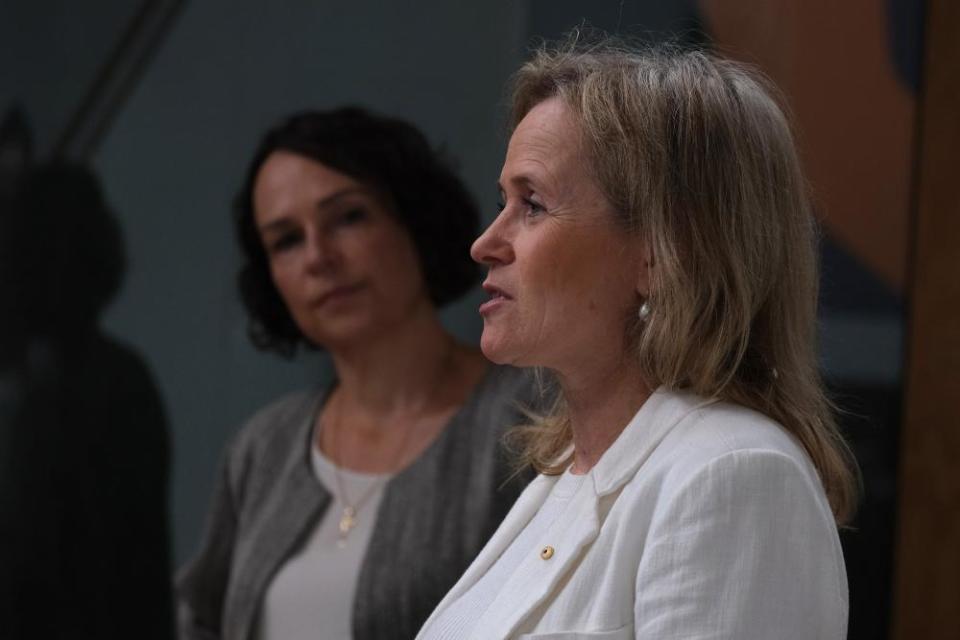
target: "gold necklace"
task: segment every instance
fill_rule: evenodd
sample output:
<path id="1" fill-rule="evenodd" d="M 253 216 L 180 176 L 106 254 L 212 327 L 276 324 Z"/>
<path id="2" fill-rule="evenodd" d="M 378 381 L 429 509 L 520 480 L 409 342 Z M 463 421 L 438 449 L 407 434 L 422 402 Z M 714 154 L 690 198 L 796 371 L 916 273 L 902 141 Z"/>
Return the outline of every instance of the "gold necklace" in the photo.
<path id="1" fill-rule="evenodd" d="M 374 482 L 358 500 L 351 502 L 346 492 L 340 468 L 336 461 L 341 459 L 339 449 L 339 432 L 341 427 L 342 401 L 342 394 L 336 398 L 341 401 L 337 405 L 335 428 L 331 429 L 332 451 L 335 458 L 333 466 L 334 476 L 340 499 L 344 506 L 338 524 L 338 547 L 345 548 L 350 532 L 357 526 L 357 516 L 360 509 L 389 479 L 385 478 L 378 482 Z M 441 385 L 444 373 L 450 364 L 454 351 L 454 344 L 451 340 L 439 368 L 438 373 L 423 404 L 424 408 L 429 406 Z M 402 456 L 405 452 L 416 422 L 415 420 L 405 429 L 400 443 L 396 451 L 395 459 L 402 460 Z M 325 430 L 322 425 L 321 433 Z"/>
<path id="2" fill-rule="evenodd" d="M 351 501 L 346 491 L 340 466 L 335 460 L 333 466 L 335 482 L 343 507 L 338 525 L 338 547 L 345 548 L 350 533 L 357 525 L 357 514 L 362 507 L 387 480 L 386 478 L 374 483 L 355 501 Z M 339 448 L 339 433 L 341 425 L 341 403 L 337 404 L 336 428 L 331 429 L 332 446 L 335 459 L 341 459 Z M 398 457 L 405 451 L 410 434 L 413 430 L 412 423 L 404 432 L 401 442 L 396 453 Z"/>

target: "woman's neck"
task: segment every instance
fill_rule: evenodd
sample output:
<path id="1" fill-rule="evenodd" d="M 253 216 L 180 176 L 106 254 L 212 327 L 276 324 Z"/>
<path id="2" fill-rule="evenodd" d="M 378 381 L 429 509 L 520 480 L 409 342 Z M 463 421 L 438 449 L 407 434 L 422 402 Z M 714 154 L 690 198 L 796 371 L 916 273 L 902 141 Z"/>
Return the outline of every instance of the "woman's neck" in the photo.
<path id="1" fill-rule="evenodd" d="M 573 436 L 574 456 L 572 471 L 577 474 L 588 473 L 620 434 L 639 409 L 651 395 L 652 390 L 644 380 L 637 365 L 622 358 L 617 362 L 606 365 L 595 365 L 592 369 L 581 368 L 571 375 L 556 372 L 569 412 Z"/>
<path id="2" fill-rule="evenodd" d="M 457 358 L 465 348 L 459 346 L 451 335 L 445 331 L 432 308 L 425 308 L 382 335 L 358 341 L 353 345 L 334 347 L 330 349 L 339 382 L 340 401 L 344 409 L 353 413 L 359 410 L 371 416 L 385 416 L 420 412 L 443 399 L 442 388 L 457 364 Z"/>
<path id="3" fill-rule="evenodd" d="M 339 466 L 357 471 L 373 473 L 395 472 L 414 461 L 441 432 L 453 414 L 482 376 L 488 364 L 477 349 L 458 344 L 442 327 L 431 309 L 430 313 L 401 326 L 394 327 L 382 338 L 366 340 L 351 347 L 329 347 L 339 377 L 339 385 L 319 416 L 317 446 Z"/>

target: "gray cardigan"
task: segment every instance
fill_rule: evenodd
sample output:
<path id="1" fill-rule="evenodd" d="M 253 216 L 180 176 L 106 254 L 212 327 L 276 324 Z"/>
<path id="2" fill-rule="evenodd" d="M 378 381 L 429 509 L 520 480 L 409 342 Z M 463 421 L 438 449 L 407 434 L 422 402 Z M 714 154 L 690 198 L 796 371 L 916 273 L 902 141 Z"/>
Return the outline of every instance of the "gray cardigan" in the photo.
<path id="1" fill-rule="evenodd" d="M 413 638 L 429 614 L 478 553 L 508 511 L 531 475 L 511 476 L 511 465 L 499 442 L 506 429 L 525 420 L 518 407 L 536 408 L 534 387 L 529 374 L 509 367 L 492 367 L 439 436 L 413 464 L 394 477 L 385 488 L 374 531 L 359 575 L 353 614 L 353 629 L 356 640 L 379 638 Z M 313 420 L 330 391 L 329 387 L 317 393 L 289 396 L 261 411 L 248 422 L 228 448 L 214 494 L 204 539 L 199 554 L 181 570 L 177 580 L 178 623 L 181 640 L 250 639 L 265 590 L 278 569 L 302 544 L 327 509 L 332 497 L 313 475 L 309 461 Z"/>

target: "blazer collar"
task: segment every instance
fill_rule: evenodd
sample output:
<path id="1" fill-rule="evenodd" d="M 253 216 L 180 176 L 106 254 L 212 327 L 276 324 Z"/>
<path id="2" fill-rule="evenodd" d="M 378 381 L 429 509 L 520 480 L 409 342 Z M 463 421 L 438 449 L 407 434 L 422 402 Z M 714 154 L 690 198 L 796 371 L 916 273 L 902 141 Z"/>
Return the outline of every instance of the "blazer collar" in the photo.
<path id="1" fill-rule="evenodd" d="M 671 429 L 689 413 L 714 402 L 694 395 L 669 391 L 661 387 L 655 391 L 639 410 L 590 472 L 590 477 L 571 499 L 564 512 L 545 534 L 542 544 L 553 547 L 553 555 L 548 559 L 540 558 L 540 548 L 532 550 L 519 566 L 475 627 L 474 638 L 510 637 L 530 614 L 545 601 L 568 573 L 575 568 L 583 552 L 597 537 L 605 514 L 616 494 L 633 476 Z M 557 476 L 540 475 L 530 484 L 496 532 L 460 580 L 437 607 L 425 626 L 429 626 L 445 608 L 470 589 L 490 568 L 536 514 L 557 481 Z"/>
<path id="2" fill-rule="evenodd" d="M 533 549 L 521 563 L 475 627 L 474 640 L 512 637 L 530 614 L 547 601 L 569 573 L 577 567 L 584 552 L 598 536 L 605 516 L 620 490 L 635 474 L 668 433 L 688 414 L 714 402 L 691 394 L 672 392 L 661 387 L 652 394 L 597 463 L 558 519 L 548 530 L 539 548 Z M 518 510 L 522 515 L 504 527 L 503 535 L 498 535 L 494 558 L 486 557 L 491 565 L 535 514 L 556 482 L 555 477 L 532 486 L 530 499 L 523 502 Z M 548 545 L 552 548 L 552 554 L 547 560 L 540 556 L 541 549 Z M 478 579 L 478 575 L 469 580 L 470 585 Z"/>
<path id="3" fill-rule="evenodd" d="M 714 399 L 706 399 L 690 393 L 671 391 L 661 386 L 647 399 L 611 446 L 603 455 L 591 471 L 597 497 L 602 497 L 617 491 L 633 477 L 641 466 L 675 425 L 692 412 L 718 401 Z"/>

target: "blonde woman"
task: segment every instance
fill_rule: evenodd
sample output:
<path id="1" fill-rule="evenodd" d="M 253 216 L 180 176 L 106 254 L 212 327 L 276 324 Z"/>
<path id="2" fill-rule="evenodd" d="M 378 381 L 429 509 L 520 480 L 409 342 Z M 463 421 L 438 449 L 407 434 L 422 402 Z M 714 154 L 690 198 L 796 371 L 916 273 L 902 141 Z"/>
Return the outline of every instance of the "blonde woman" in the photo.
<path id="1" fill-rule="evenodd" d="M 488 267 L 482 350 L 494 362 L 547 368 L 562 393 L 555 409 L 522 433 L 525 456 L 540 472 L 475 561 L 429 618 L 418 637 L 431 640 L 457 638 L 843 639 L 847 628 L 847 585 L 837 527 L 852 511 L 855 488 L 853 472 L 817 375 L 814 348 L 817 283 L 814 222 L 787 120 L 761 78 L 743 66 L 703 53 L 660 48 L 636 52 L 605 44 L 588 49 L 542 50 L 518 72 L 513 97 L 513 131 L 499 182 L 503 210 L 472 247 L 472 257 Z"/>

